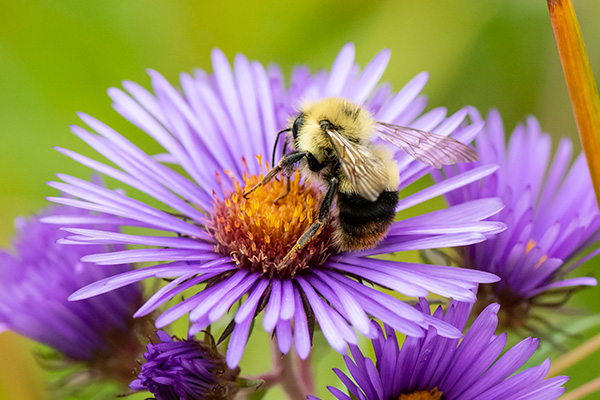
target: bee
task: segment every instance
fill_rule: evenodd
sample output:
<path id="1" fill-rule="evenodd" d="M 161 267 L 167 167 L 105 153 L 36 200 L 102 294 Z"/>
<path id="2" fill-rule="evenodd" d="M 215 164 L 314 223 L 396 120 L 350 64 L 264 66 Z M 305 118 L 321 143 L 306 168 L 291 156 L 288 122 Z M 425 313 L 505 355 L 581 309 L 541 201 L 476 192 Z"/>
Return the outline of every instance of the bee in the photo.
<path id="1" fill-rule="evenodd" d="M 335 213 L 333 240 L 334 246 L 338 251 L 351 251 L 373 248 L 383 239 L 394 220 L 399 199 L 399 170 L 393 158 L 394 152 L 382 142 L 375 142 L 377 138 L 398 147 L 420 162 L 436 168 L 460 162 L 472 162 L 478 159 L 477 153 L 468 146 L 455 140 L 432 133 L 376 121 L 368 110 L 346 99 L 329 97 L 318 101 L 303 104 L 290 126 L 277 134 L 287 133 L 285 142 L 291 144 L 291 152 L 284 154 L 279 163 L 255 186 L 243 193 L 244 198 L 282 172 L 287 177 L 289 193 L 289 176 L 296 169 L 306 178 L 314 182 L 320 182 L 327 190 L 321 202 L 317 219 L 301 236 L 277 267 L 282 269 L 294 253 L 306 246 L 321 230 L 328 220 L 335 200 Z M 273 154 L 277 146 L 276 140 Z"/>

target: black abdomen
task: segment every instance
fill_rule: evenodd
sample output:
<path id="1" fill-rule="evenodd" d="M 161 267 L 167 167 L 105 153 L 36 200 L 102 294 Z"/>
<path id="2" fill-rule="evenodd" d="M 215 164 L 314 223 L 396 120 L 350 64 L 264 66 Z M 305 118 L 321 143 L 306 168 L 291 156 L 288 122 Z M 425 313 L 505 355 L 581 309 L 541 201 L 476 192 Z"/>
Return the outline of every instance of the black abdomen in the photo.
<path id="1" fill-rule="evenodd" d="M 396 214 L 395 210 L 399 200 L 399 191 L 383 191 L 375 202 L 367 200 L 357 194 L 347 194 L 338 192 L 337 201 L 338 216 L 337 223 L 339 232 L 336 232 L 336 236 L 335 240 L 340 250 L 357 250 L 371 248 L 381 241 L 384 236 L 393 222 Z"/>

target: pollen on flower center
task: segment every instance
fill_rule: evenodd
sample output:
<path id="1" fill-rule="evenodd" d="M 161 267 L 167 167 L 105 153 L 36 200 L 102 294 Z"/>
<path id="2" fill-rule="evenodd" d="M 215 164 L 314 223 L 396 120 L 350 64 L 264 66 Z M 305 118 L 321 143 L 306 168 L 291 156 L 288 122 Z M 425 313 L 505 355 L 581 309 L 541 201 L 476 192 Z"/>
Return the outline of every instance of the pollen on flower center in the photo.
<path id="1" fill-rule="evenodd" d="M 442 393 L 436 388 L 431 390 L 419 391 L 408 394 L 401 394 L 398 399 L 399 400 L 442 400 Z"/>
<path id="2" fill-rule="evenodd" d="M 332 228 L 331 223 L 326 224 L 320 233 L 283 266 L 279 265 L 298 239 L 315 220 L 321 195 L 318 188 L 300 179 L 300 175 L 297 171 L 290 179 L 289 192 L 286 196 L 287 184 L 285 176 L 274 179 L 256 190 L 246 198 L 242 197 L 243 192 L 257 184 L 263 177 L 262 173 L 258 176 L 244 173 L 244 185 L 233 178 L 235 190 L 222 200 L 216 198 L 208 229 L 217 242 L 214 250 L 225 255 L 230 255 L 239 267 L 261 272 L 269 276 L 292 277 L 300 270 L 321 264 L 330 252 Z"/>

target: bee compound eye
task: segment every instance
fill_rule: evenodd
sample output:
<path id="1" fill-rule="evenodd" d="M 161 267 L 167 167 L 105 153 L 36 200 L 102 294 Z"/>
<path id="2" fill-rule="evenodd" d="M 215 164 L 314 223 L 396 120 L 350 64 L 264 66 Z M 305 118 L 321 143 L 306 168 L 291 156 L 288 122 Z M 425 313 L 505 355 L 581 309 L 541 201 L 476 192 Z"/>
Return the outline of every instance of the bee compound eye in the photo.
<path id="1" fill-rule="evenodd" d="M 302 112 L 295 120 L 292 127 L 292 131 L 294 139 L 297 139 L 298 133 L 304 124 L 305 118 L 305 116 Z"/>

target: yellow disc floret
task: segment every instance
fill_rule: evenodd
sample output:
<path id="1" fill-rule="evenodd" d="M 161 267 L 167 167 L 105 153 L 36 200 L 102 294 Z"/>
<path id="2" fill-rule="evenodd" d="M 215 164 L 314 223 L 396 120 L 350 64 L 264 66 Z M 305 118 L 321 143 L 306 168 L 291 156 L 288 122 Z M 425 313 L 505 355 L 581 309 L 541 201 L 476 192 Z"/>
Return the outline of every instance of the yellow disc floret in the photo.
<path id="1" fill-rule="evenodd" d="M 326 225 L 322 232 L 305 247 L 296 253 L 283 269 L 276 268 L 302 234 L 314 221 L 320 200 L 321 192 L 318 188 L 300 179 L 300 175 L 296 172 L 289 180 L 289 190 L 286 176 L 272 180 L 256 190 L 246 199 L 241 194 L 263 179 L 262 173 L 258 176 L 244 173 L 244 185 L 233 178 L 234 191 L 222 200 L 215 197 L 214 209 L 211 215 L 211 222 L 206 226 L 216 241 L 215 251 L 232 257 L 239 267 L 261 272 L 269 276 L 292 277 L 302 269 L 321 264 L 329 253 L 331 230 L 331 224 Z"/>
<path id="2" fill-rule="evenodd" d="M 398 399 L 399 400 L 442 400 L 442 393 L 437 388 L 431 389 L 433 390 L 418 391 L 408 394 L 401 394 Z"/>

